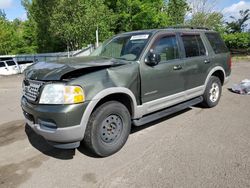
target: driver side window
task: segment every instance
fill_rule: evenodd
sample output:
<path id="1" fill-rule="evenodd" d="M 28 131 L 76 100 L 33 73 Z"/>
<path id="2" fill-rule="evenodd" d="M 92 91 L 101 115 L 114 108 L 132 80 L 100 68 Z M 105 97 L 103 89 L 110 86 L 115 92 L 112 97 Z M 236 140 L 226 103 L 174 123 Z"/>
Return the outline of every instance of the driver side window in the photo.
<path id="1" fill-rule="evenodd" d="M 159 54 L 161 58 L 160 64 L 161 63 L 171 60 L 177 59 L 179 58 L 179 54 L 177 42 L 176 36 L 170 35 L 172 36 L 165 36 L 157 40 L 155 44 L 153 49 L 154 53 Z"/>

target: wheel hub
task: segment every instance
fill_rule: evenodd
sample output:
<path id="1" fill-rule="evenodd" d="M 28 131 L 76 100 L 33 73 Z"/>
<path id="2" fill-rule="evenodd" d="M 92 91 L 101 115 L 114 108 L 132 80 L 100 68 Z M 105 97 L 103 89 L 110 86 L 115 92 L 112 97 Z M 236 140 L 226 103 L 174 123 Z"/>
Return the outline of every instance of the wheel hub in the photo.
<path id="1" fill-rule="evenodd" d="M 110 143 L 115 141 L 119 137 L 122 130 L 123 124 L 122 119 L 117 115 L 111 115 L 107 117 L 102 123 L 101 131 L 100 132 L 102 141 L 107 142 L 105 143 Z"/>
<path id="2" fill-rule="evenodd" d="M 219 89 L 219 85 L 217 83 L 213 83 L 209 93 L 210 93 L 210 97 L 209 97 L 212 102 L 216 102 L 218 100 L 220 91 Z"/>

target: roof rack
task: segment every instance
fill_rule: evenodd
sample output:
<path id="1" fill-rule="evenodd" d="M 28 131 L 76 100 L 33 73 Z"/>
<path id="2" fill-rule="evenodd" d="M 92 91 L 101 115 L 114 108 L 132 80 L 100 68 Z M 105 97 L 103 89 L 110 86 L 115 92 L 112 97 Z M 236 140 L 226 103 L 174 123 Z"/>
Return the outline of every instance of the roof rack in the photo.
<path id="1" fill-rule="evenodd" d="M 209 28 L 200 26 L 196 26 L 184 25 L 177 25 L 175 26 L 170 26 L 166 28 L 169 29 L 198 29 L 207 30 L 211 30 Z"/>

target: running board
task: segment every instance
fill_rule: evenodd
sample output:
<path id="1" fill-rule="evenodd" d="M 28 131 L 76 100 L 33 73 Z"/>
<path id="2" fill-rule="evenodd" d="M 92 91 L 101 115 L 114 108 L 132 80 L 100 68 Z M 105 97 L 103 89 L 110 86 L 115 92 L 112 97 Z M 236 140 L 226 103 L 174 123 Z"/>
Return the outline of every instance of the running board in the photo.
<path id="1" fill-rule="evenodd" d="M 159 119 L 177 112 L 200 103 L 203 101 L 203 97 L 201 96 L 190 100 L 176 105 L 165 109 L 161 111 L 148 115 L 139 119 L 133 120 L 133 124 L 136 126 L 140 126 L 151 122 Z"/>

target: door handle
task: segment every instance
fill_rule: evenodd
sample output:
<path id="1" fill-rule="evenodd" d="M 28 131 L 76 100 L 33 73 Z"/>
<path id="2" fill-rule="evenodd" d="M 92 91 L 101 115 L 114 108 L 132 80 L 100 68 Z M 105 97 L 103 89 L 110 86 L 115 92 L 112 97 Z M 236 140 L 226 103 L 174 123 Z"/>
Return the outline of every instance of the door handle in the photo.
<path id="1" fill-rule="evenodd" d="M 206 64 L 209 64 L 210 62 L 210 60 L 206 60 L 208 59 L 204 60 L 205 65 Z"/>
<path id="2" fill-rule="evenodd" d="M 180 65 L 175 65 L 173 68 L 173 70 L 181 70 L 182 68 L 182 66 Z"/>

